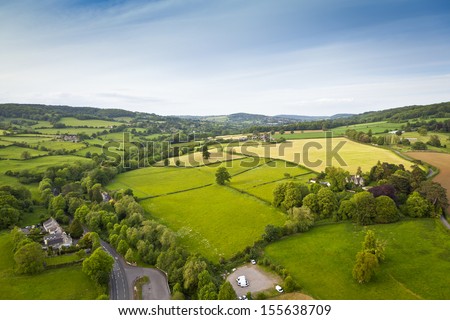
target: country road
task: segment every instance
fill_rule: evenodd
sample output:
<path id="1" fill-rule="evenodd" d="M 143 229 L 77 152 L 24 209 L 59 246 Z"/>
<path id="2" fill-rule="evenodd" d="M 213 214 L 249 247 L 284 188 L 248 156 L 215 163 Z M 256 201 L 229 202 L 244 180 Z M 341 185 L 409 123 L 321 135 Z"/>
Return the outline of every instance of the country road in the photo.
<path id="1" fill-rule="evenodd" d="M 101 245 L 115 260 L 112 272 L 110 278 L 110 300 L 133 300 L 134 296 L 133 291 L 134 282 L 137 278 L 145 275 L 149 277 L 150 281 L 149 285 L 145 287 L 146 292 L 143 296 L 150 300 L 166 300 L 170 299 L 170 290 L 168 284 L 166 275 L 160 270 L 152 268 L 135 267 L 127 264 L 123 258 L 118 254 L 114 248 L 101 239 Z"/>

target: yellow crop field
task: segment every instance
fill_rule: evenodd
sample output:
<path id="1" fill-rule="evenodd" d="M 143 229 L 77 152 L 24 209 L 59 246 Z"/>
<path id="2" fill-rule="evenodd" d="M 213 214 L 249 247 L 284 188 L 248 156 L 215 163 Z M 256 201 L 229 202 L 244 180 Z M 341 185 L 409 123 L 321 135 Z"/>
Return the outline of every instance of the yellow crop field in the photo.
<path id="1" fill-rule="evenodd" d="M 324 139 L 312 139 L 292 140 L 279 144 L 270 144 L 248 145 L 244 144 L 238 147 L 233 147 L 234 152 L 251 156 L 280 159 L 302 165 L 317 172 L 324 171 L 327 166 L 341 167 L 351 173 L 355 173 L 359 165 L 364 172 L 370 170 L 378 161 L 404 165 L 407 170 L 413 163 L 402 158 L 393 152 L 388 150 L 369 145 L 354 142 L 345 138 Z"/>

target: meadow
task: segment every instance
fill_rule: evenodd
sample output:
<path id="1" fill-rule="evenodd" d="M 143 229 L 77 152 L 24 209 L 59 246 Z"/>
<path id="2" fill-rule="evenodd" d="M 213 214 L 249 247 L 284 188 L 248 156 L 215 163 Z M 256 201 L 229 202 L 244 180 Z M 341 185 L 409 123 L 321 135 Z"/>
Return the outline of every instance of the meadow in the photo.
<path id="1" fill-rule="evenodd" d="M 83 162 L 92 160 L 70 155 L 56 155 L 54 156 L 47 156 L 35 158 L 27 160 L 0 160 L 0 174 L 5 174 L 3 173 L 9 170 L 19 171 L 24 170 L 28 170 L 39 173 L 40 172 L 44 172 L 48 167 L 55 166 L 60 166 L 66 164 L 72 164 L 78 161 L 82 161 Z M 0 180 L 4 178 L 1 176 Z"/>
<path id="2" fill-rule="evenodd" d="M 107 130 L 104 128 L 81 128 L 71 127 L 67 127 L 65 128 L 46 128 L 36 129 L 36 131 L 42 134 L 56 135 L 65 134 L 78 134 L 83 133 L 88 135 L 92 135 L 93 133 L 98 134 L 102 134 L 104 130 Z"/>
<path id="3" fill-rule="evenodd" d="M 26 275 L 19 275 L 15 274 L 13 269 L 14 265 L 13 254 L 11 250 L 12 245 L 11 238 L 9 233 L 4 232 L 0 234 L 0 252 L 2 252 L 2 259 L 0 259 L 0 300 L 64 300 L 87 299 L 96 299 L 99 294 L 98 289 L 94 282 L 87 277 L 81 270 L 81 265 L 67 267 L 55 269 L 47 270 L 39 274 L 30 276 Z"/>
<path id="4" fill-rule="evenodd" d="M 62 123 L 70 127 L 81 127 L 83 126 L 99 128 L 108 128 L 114 126 L 118 126 L 123 124 L 122 122 L 93 119 L 87 120 L 81 120 L 71 117 L 64 117 L 60 119 L 59 123 Z"/>
<path id="5" fill-rule="evenodd" d="M 180 167 L 189 167 L 193 166 L 206 165 L 214 163 L 226 161 L 243 158 L 244 156 L 240 155 L 232 154 L 225 152 L 220 151 L 216 148 L 214 148 L 209 150 L 211 156 L 207 159 L 203 159 L 203 155 L 202 152 L 196 152 L 187 154 L 177 157 L 169 158 L 169 166 L 175 166 L 178 159 L 180 163 Z M 163 165 L 163 160 L 157 164 L 159 165 Z"/>
<path id="6" fill-rule="evenodd" d="M 87 147 L 86 146 L 85 144 L 80 142 L 60 141 L 55 141 L 51 140 L 53 141 L 46 141 L 38 143 L 38 145 L 46 148 L 50 150 L 64 150 L 68 151 L 79 150 Z"/>
<path id="7" fill-rule="evenodd" d="M 212 185 L 208 187 L 150 199 L 140 202 L 144 209 L 161 222 L 177 232 L 181 244 L 187 246 L 190 251 L 200 253 L 209 260 L 217 263 L 221 257 L 227 259 L 251 245 L 260 238 L 264 232 L 265 226 L 269 224 L 282 225 L 285 220 L 285 216 L 282 212 L 251 196 L 243 194 L 225 186 Z"/>
<path id="8" fill-rule="evenodd" d="M 27 148 L 20 147 L 16 146 L 9 146 L 4 148 L 0 148 L 0 158 L 3 159 L 22 159 L 22 155 L 25 151 L 28 152 L 28 153 L 30 157 L 34 157 L 43 156 L 48 154 L 48 152 Z"/>
<path id="9" fill-rule="evenodd" d="M 326 136 L 326 132 L 321 130 L 305 130 L 304 132 L 298 131 L 293 132 L 295 133 L 286 132 L 283 134 L 279 134 L 281 133 L 277 132 L 273 135 L 272 134 L 272 138 L 277 139 L 281 138 L 282 137 L 288 140 L 299 139 L 310 139 L 325 138 Z"/>
<path id="10" fill-rule="evenodd" d="M 280 159 L 295 163 L 317 172 L 324 171 L 328 165 L 340 167 L 354 174 L 359 166 L 364 171 L 368 171 L 376 164 L 379 159 L 386 162 L 397 164 L 403 164 L 407 168 L 411 167 L 412 163 L 400 157 L 391 151 L 365 144 L 358 143 L 344 138 L 335 138 L 331 139 L 313 139 L 291 140 L 281 144 L 260 144 L 256 146 L 245 144 L 239 147 L 234 147 L 235 152 L 242 154 L 270 158 Z M 334 158 L 331 150 L 338 150 Z M 338 155 L 343 161 L 338 161 Z"/>
<path id="11" fill-rule="evenodd" d="M 450 299 L 450 285 L 448 274 L 450 267 L 450 244 L 449 231 L 444 229 L 439 220 L 429 219 L 417 219 L 404 221 L 392 224 L 360 227 L 350 223 L 334 224 L 314 227 L 309 232 L 289 237 L 265 247 L 265 255 L 274 263 L 286 267 L 291 275 L 306 293 L 318 299 Z M 377 237 L 387 242 L 386 251 L 386 259 L 381 265 L 374 279 L 368 284 L 360 285 L 352 277 L 352 270 L 355 260 L 356 253 L 360 250 L 366 229 L 374 230 Z"/>
<path id="12" fill-rule="evenodd" d="M 264 159 L 258 159 L 254 160 L 246 158 L 239 160 L 224 162 L 207 166 L 195 167 L 149 167 L 131 171 L 119 175 L 106 187 L 111 190 L 132 188 L 134 192 L 134 195 L 140 198 L 152 197 L 166 194 L 200 187 L 215 183 L 215 178 L 214 174 L 219 166 L 225 166 L 231 175 L 250 169 L 263 163 Z"/>
<path id="13" fill-rule="evenodd" d="M 330 130 L 336 135 L 341 135 L 345 134 L 345 131 L 349 129 L 353 129 L 357 131 L 362 131 L 367 133 L 371 129 L 373 134 L 382 133 L 386 131 L 400 130 L 402 125 L 406 125 L 406 123 L 392 123 L 384 121 L 379 122 L 363 123 L 359 124 L 337 127 Z"/>
<path id="14" fill-rule="evenodd" d="M 442 147 L 436 147 L 427 145 L 428 150 L 444 153 L 450 153 L 450 133 L 429 133 L 425 136 L 421 135 L 417 132 L 406 132 L 402 134 L 401 138 L 409 138 L 411 143 L 417 142 L 418 141 L 426 143 L 430 140 L 430 135 L 436 135 L 439 137 Z M 406 152 L 412 150 L 410 146 L 404 146 L 402 145 L 394 144 L 389 146 L 394 149 L 399 151 Z"/>

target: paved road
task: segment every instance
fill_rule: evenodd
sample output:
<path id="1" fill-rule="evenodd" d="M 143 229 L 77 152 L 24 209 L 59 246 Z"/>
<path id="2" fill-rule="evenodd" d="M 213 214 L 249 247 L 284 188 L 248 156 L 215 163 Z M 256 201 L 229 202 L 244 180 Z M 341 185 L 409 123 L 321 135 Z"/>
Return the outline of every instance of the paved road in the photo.
<path id="1" fill-rule="evenodd" d="M 127 264 L 123 258 L 118 254 L 114 248 L 104 241 L 100 241 L 102 246 L 115 260 L 110 279 L 110 300 L 131 300 L 134 298 L 133 291 L 134 282 L 137 278 L 145 275 L 149 277 L 150 281 L 150 284 L 144 287 L 143 297 L 150 300 L 166 300 L 170 299 L 170 290 L 168 284 L 166 275 L 158 269 L 135 267 Z"/>
<path id="2" fill-rule="evenodd" d="M 130 293 L 130 288 L 126 274 L 125 267 L 125 263 L 119 254 L 107 243 L 101 240 L 101 244 L 104 249 L 113 257 L 115 261 L 113 266 L 113 270 L 110 277 L 110 300 L 130 300 L 134 298 Z"/>

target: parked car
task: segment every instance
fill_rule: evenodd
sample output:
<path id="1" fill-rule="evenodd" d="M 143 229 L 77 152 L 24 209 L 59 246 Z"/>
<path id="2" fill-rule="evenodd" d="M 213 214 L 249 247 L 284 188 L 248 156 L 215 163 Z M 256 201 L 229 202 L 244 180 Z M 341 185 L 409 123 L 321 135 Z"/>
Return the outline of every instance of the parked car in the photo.
<path id="1" fill-rule="evenodd" d="M 253 259 L 249 261 L 252 263 L 250 264 L 255 265 L 256 264 L 256 260 Z"/>
<path id="2" fill-rule="evenodd" d="M 282 287 L 278 285 L 276 285 L 275 288 L 278 292 L 283 293 L 284 291 Z"/>

